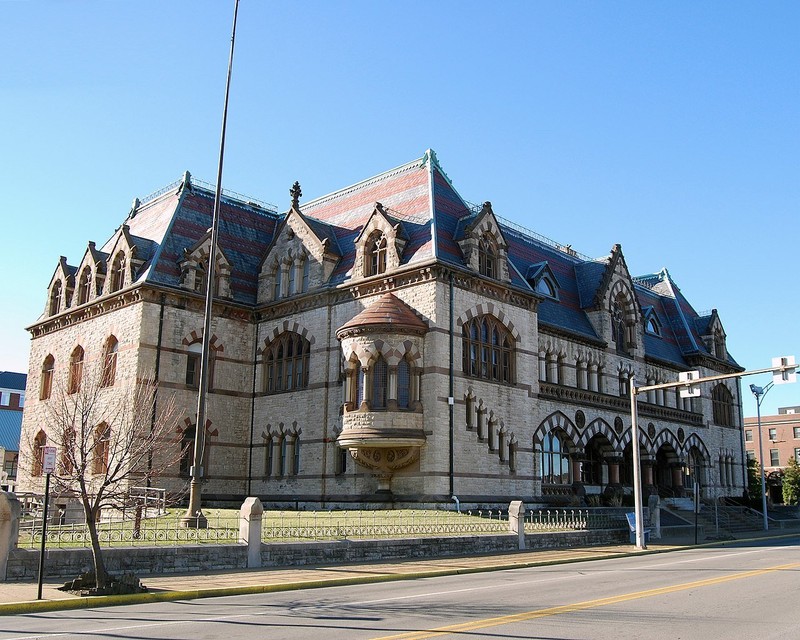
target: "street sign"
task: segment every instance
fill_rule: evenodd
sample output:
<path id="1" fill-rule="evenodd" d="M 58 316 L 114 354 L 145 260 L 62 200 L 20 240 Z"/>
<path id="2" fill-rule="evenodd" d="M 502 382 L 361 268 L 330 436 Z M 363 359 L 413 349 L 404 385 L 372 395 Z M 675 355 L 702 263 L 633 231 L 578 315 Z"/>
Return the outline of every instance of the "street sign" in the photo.
<path id="1" fill-rule="evenodd" d="M 43 458 L 42 469 L 45 474 L 50 474 L 55 471 L 56 461 L 56 447 L 52 446 L 45 446 L 43 449 Z"/>
<path id="2" fill-rule="evenodd" d="M 701 393 L 700 384 L 689 384 L 692 380 L 696 380 L 700 378 L 700 372 L 698 371 L 679 372 L 679 381 L 682 382 L 687 383 L 686 386 L 680 387 L 679 394 L 682 398 L 700 397 Z"/>
<path id="3" fill-rule="evenodd" d="M 796 379 L 796 374 L 794 366 L 795 360 L 794 356 L 788 356 L 784 357 L 772 358 L 773 372 L 773 384 L 795 383 Z"/>

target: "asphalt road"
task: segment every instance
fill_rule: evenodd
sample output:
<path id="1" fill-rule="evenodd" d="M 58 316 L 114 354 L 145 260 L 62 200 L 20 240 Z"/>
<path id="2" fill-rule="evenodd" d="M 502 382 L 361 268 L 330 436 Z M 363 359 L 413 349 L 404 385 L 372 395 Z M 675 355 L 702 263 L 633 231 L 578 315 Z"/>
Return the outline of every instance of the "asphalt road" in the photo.
<path id="1" fill-rule="evenodd" d="M 0 617 L 0 640 L 43 638 L 111 639 L 118 638 L 188 640 L 211 639 L 235 640 L 256 638 L 333 640 L 450 638 L 491 639 L 523 638 L 604 640 L 613 638 L 734 639 L 800 638 L 800 608 L 796 602 L 800 584 L 800 537 L 764 543 L 702 549 L 536 568 L 396 582 L 257 595 Z"/>

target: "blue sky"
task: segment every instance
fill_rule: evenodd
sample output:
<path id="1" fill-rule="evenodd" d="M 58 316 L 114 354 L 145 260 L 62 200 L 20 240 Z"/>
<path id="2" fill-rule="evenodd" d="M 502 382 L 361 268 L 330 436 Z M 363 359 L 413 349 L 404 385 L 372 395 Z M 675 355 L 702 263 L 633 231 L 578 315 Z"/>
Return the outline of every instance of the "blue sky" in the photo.
<path id="1" fill-rule="evenodd" d="M 774 355 L 800 355 L 796 325 L 800 303 L 796 288 L 800 150 L 800 2 L 780 2 L 333 2 L 241 0 L 223 186 L 288 208 L 290 184 L 299 179 L 306 199 L 316 197 L 414 159 L 431 146 L 461 194 L 473 203 L 491 199 L 496 213 L 591 256 L 601 256 L 618 242 L 634 275 L 650 273 L 666 267 L 698 311 L 718 308 L 733 356 L 747 369 L 768 367 Z M 47 285 L 61 254 L 76 264 L 90 239 L 102 244 L 124 220 L 131 202 L 179 178 L 184 170 L 211 182 L 215 175 L 233 1 L 39 2 L 0 0 L 0 136 L 3 233 L 0 237 L 0 370 L 27 371 L 29 338 L 25 329 L 43 312 Z M 800 402 L 800 384 L 772 389 L 762 406 L 765 413 Z M 755 415 L 755 405 L 747 393 L 744 415 Z M 766 385 L 769 375 L 744 380 Z"/>

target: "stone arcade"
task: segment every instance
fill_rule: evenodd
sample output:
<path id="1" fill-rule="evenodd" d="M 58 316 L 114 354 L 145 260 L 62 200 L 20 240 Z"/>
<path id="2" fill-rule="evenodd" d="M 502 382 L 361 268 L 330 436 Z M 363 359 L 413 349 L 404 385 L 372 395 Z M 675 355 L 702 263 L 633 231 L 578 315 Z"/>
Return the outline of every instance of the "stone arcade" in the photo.
<path id="1" fill-rule="evenodd" d="M 628 377 L 647 384 L 676 380 L 679 372 L 697 368 L 703 376 L 742 370 L 728 353 L 724 329 L 716 311 L 700 316 L 687 301 L 666 270 L 639 277 L 630 275 L 619 244 L 601 259 L 590 259 L 498 217 L 489 202 L 475 207 L 461 197 L 430 150 L 422 158 L 301 205 L 299 187 L 292 190 L 292 207 L 283 215 L 264 203 L 227 196 L 223 199 L 218 255 L 209 256 L 213 189 L 189 176 L 134 204 L 124 222 L 99 249 L 92 241 L 75 267 L 61 257 L 50 283 L 44 315 L 33 325 L 23 439 L 31 447 L 19 470 L 21 490 L 42 490 L 40 451 L 48 442 L 43 415 L 56 383 L 82 374 L 84 363 L 102 363 L 108 395 L 152 371 L 158 372 L 159 394 L 174 394 L 185 418 L 173 438 L 181 457 L 160 485 L 176 492 L 185 487 L 192 455 L 206 266 L 213 258 L 216 270 L 210 385 L 206 439 L 204 501 L 240 503 L 245 496 L 259 496 L 265 505 L 318 506 L 451 503 L 451 490 L 466 505 L 498 505 L 520 498 L 529 503 L 574 503 L 594 494 L 619 495 L 631 486 L 632 468 Z M 702 398 L 682 399 L 674 392 L 652 392 L 639 400 L 644 492 L 678 497 L 696 480 L 707 497 L 742 494 L 741 390 L 735 379 L 704 388 Z"/>

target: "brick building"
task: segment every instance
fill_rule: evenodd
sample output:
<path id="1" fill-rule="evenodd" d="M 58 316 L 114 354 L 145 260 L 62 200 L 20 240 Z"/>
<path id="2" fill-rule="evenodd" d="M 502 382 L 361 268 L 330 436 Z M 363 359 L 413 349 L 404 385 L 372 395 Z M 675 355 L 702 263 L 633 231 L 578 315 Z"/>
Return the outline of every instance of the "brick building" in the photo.
<path id="1" fill-rule="evenodd" d="M 0 489 L 10 491 L 15 490 L 19 455 L 19 448 L 22 418 L 25 401 L 26 375 L 22 373 L 8 372 L 0 372 Z"/>
<path id="2" fill-rule="evenodd" d="M 800 463 L 800 407 L 779 407 L 777 415 L 761 415 L 761 433 L 765 472 L 769 473 L 780 469 L 786 466 L 792 457 Z M 746 457 L 762 463 L 759 451 L 758 430 L 758 422 L 756 417 L 746 417 L 744 421 L 744 434 Z"/>
<path id="3" fill-rule="evenodd" d="M 462 198 L 430 150 L 422 158 L 302 205 L 296 188 L 288 212 L 242 197 L 224 196 L 217 256 L 209 256 L 213 189 L 189 176 L 134 204 L 123 223 L 100 248 L 92 242 L 74 267 L 61 257 L 49 285 L 45 312 L 33 326 L 24 438 L 41 445 L 48 440 L 40 419 L 55 380 L 70 378 L 88 362 L 114 361 L 115 375 L 107 393 L 131 384 L 146 371 L 157 371 L 160 394 L 174 394 L 185 417 L 173 444 L 184 456 L 161 484 L 173 491 L 186 484 L 194 429 L 206 267 L 213 258 L 216 274 L 205 463 L 204 499 L 213 502 L 257 495 L 267 504 L 448 503 L 453 493 L 465 504 L 495 504 L 521 497 L 531 502 L 566 502 L 588 493 L 620 493 L 631 486 L 632 464 L 628 386 L 631 373 L 640 384 L 673 381 L 681 370 L 698 369 L 703 376 L 742 370 L 728 353 L 723 325 L 716 311 L 701 315 L 686 300 L 666 270 L 636 278 L 629 273 L 620 245 L 599 259 L 589 259 L 498 216 L 488 201 L 476 207 Z M 638 402 L 645 490 L 678 496 L 697 478 L 707 496 L 742 494 L 741 388 L 734 379 L 708 386 L 701 398 L 681 399 L 675 391 L 652 392 Z M 41 486 L 33 460 L 22 462 L 20 475 L 26 490 Z"/>

